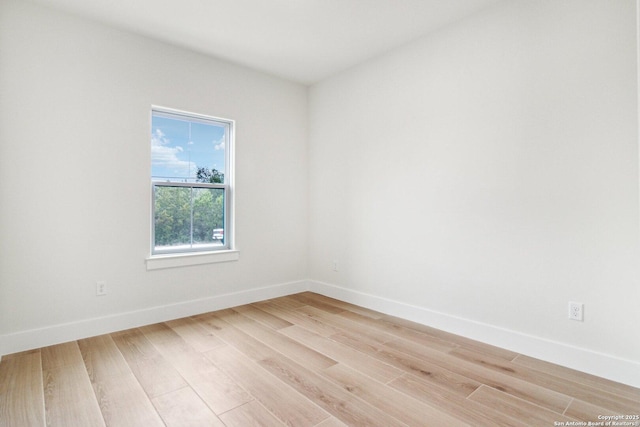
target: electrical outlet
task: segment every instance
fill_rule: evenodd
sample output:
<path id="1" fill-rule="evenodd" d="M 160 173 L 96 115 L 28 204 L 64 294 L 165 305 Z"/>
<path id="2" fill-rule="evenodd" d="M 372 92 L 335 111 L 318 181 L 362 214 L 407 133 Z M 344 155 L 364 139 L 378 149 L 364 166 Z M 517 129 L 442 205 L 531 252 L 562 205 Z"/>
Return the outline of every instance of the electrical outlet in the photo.
<path id="1" fill-rule="evenodd" d="M 98 281 L 96 284 L 96 295 L 99 296 L 103 296 L 107 294 L 107 286 L 106 281 Z"/>
<path id="2" fill-rule="evenodd" d="M 569 302 L 569 319 L 579 321 L 583 321 L 583 314 L 584 304 L 579 302 Z"/>
<path id="3" fill-rule="evenodd" d="M 333 271 L 338 272 L 339 270 L 339 262 L 337 260 L 333 260 Z"/>

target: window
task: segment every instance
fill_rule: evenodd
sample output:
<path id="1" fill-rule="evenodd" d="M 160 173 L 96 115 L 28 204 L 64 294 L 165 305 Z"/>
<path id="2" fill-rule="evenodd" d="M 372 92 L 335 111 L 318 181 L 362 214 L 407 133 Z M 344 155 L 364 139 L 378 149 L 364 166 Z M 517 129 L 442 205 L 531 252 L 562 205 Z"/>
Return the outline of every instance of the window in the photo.
<path id="1" fill-rule="evenodd" d="M 232 248 L 232 188 L 231 184 L 232 176 L 233 121 L 161 108 L 153 107 L 152 112 L 151 137 L 151 157 L 152 213 L 152 255 L 163 254 L 228 250 Z"/>

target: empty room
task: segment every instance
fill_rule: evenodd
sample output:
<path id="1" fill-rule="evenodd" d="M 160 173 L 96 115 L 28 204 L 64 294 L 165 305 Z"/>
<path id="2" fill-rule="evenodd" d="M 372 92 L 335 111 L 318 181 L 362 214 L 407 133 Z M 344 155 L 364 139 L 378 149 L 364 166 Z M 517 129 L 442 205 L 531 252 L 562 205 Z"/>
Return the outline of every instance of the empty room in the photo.
<path id="1" fill-rule="evenodd" d="M 634 0 L 184 0 L 0 0 L 0 426 L 571 426 L 640 426 L 640 202 L 638 1 Z"/>

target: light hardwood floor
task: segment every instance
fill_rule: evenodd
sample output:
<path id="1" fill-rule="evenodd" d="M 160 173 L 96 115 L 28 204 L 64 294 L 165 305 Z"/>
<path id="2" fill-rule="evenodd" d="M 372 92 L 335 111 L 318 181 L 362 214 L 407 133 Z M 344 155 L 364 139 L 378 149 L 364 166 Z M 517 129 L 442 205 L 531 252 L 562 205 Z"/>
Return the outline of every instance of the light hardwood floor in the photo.
<path id="1" fill-rule="evenodd" d="M 312 293 L 305 293 L 6 356 L 0 362 L 0 427 L 9 426 L 225 426 L 465 426 L 547 426 L 570 425 L 570 421 L 600 422 L 603 416 L 640 415 L 640 389 L 602 379 Z"/>

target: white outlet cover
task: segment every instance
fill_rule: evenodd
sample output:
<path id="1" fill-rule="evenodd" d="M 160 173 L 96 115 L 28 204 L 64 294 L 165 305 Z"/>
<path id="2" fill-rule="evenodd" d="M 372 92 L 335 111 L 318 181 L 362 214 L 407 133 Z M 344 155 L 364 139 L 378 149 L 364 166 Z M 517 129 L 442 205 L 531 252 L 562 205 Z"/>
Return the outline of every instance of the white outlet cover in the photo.
<path id="1" fill-rule="evenodd" d="M 98 281 L 96 284 L 96 295 L 98 296 L 102 296 L 107 294 L 107 286 L 106 281 Z"/>
<path id="2" fill-rule="evenodd" d="M 583 318 L 584 304 L 579 302 L 569 302 L 569 311 L 568 313 L 569 319 L 579 321 L 583 321 Z"/>

